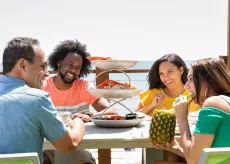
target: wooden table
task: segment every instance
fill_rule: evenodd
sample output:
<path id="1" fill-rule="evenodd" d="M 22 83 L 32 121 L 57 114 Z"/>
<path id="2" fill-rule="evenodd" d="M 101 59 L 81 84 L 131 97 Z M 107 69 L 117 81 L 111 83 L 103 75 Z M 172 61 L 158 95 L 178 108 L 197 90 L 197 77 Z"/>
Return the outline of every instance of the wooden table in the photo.
<path id="1" fill-rule="evenodd" d="M 107 164 L 111 163 L 110 149 L 113 148 L 152 148 L 152 145 L 150 143 L 148 138 L 149 134 L 149 120 L 144 120 L 138 127 L 124 128 L 103 128 L 95 126 L 92 122 L 88 123 L 85 124 L 86 128 L 86 132 L 78 148 L 81 149 L 99 149 L 98 153 L 99 160 L 99 164 Z M 44 150 L 56 150 L 53 146 L 49 141 L 45 140 L 44 145 Z M 99 159 L 101 155 L 103 158 Z"/>
<path id="2" fill-rule="evenodd" d="M 153 148 L 149 141 L 149 128 L 150 122 L 148 118 L 143 121 L 140 125 L 136 127 L 126 128 L 104 128 L 95 126 L 92 122 L 85 124 L 86 128 L 86 132 L 78 148 L 79 149 L 98 149 L 98 158 L 99 164 L 111 164 L 111 153 L 110 148 L 146 148 L 143 155 L 143 163 L 148 163 L 154 160 L 161 160 L 165 157 L 170 155 L 167 152 L 162 150 L 156 149 Z M 44 150 L 56 150 L 53 146 L 49 141 L 45 140 L 44 145 Z M 69 163 L 71 163 L 71 159 L 65 159 L 65 164 Z M 175 136 L 176 140 L 180 142 L 180 136 Z M 57 159 L 56 164 L 59 164 L 59 161 Z M 60 159 L 61 152 L 58 153 Z"/>

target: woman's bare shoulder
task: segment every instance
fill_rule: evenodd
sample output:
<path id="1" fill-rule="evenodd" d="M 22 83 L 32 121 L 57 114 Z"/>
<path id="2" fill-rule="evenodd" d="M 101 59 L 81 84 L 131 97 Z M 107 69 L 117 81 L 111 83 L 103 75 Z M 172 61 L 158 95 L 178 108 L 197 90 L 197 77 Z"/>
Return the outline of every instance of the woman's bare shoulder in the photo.
<path id="1" fill-rule="evenodd" d="M 222 109 L 226 107 L 229 107 L 229 104 L 225 101 L 229 101 L 230 103 L 230 97 L 226 96 L 222 96 L 225 98 L 223 98 L 220 96 L 212 96 L 208 98 L 204 101 L 203 106 L 204 107 L 212 107 L 220 109 Z"/>

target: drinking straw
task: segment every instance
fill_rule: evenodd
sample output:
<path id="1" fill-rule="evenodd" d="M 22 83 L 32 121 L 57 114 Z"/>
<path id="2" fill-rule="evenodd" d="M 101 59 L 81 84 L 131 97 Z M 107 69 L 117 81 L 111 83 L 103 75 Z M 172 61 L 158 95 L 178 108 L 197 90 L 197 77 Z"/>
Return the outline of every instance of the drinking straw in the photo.
<path id="1" fill-rule="evenodd" d="M 193 93 L 188 96 L 187 97 L 187 98 L 191 98 L 194 94 Z"/>

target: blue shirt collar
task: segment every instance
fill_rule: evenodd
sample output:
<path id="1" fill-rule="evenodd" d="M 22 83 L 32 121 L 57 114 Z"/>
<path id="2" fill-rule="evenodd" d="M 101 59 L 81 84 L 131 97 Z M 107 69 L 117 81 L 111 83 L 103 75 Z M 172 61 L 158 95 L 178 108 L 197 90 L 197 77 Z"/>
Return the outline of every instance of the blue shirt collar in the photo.
<path id="1" fill-rule="evenodd" d="M 25 81 L 19 78 L 15 78 L 17 77 L 2 75 L 4 76 L 0 76 L 0 81 L 8 82 L 11 83 L 15 83 L 25 85 L 26 84 Z"/>

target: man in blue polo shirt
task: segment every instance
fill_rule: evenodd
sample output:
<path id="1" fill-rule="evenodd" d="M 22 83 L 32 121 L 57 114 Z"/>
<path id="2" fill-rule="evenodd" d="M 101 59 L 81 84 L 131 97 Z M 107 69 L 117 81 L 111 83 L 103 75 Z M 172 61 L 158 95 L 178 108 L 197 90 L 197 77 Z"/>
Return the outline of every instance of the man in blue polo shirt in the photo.
<path id="1" fill-rule="evenodd" d="M 43 162 L 42 152 L 44 139 L 45 138 L 51 142 L 59 151 L 66 153 L 72 153 L 79 144 L 85 132 L 84 122 L 78 118 L 69 121 L 68 128 L 57 118 L 57 111 L 56 111 L 48 93 L 40 90 L 44 80 L 49 74 L 47 70 L 47 64 L 44 53 L 40 47 L 38 40 L 32 38 L 18 37 L 8 42 L 7 46 L 4 50 L 3 57 L 3 76 L 0 76 L 0 154 L 32 152 L 38 152 L 41 163 Z"/>

